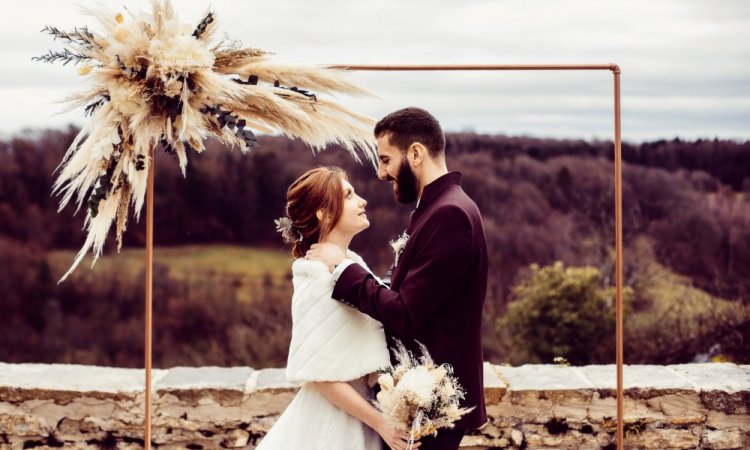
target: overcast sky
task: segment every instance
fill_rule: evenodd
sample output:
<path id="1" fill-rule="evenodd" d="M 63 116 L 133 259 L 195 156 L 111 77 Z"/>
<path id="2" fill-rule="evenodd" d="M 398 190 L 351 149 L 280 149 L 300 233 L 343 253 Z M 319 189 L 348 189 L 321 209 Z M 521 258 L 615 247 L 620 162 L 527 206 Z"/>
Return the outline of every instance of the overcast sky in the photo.
<path id="1" fill-rule="evenodd" d="M 623 139 L 633 141 L 676 137 L 750 139 L 750 2 L 744 0 L 702 1 L 698 0 L 558 1 L 508 0 L 477 1 L 411 0 L 294 0 L 215 0 L 211 3 L 195 0 L 174 0 L 180 19 L 196 25 L 210 4 L 219 18 L 219 34 L 239 40 L 246 46 L 273 51 L 280 61 L 315 64 L 407 64 L 617 63 L 622 69 Z M 612 72 L 446 72 L 409 73 L 357 72 L 350 77 L 379 98 L 343 102 L 376 118 L 401 107 L 417 104 L 436 114 L 447 131 L 473 130 L 477 132 L 592 139 L 612 139 Z M 84 122 L 82 110 L 55 116 L 62 107 L 56 102 L 84 86 L 74 67 L 31 62 L 30 58 L 61 46 L 38 31 L 46 24 L 65 29 L 94 24 L 94 19 L 81 14 L 75 5 L 94 6 L 94 1 L 24 0 L 5 7 L 0 30 L 0 51 L 3 69 L 0 73 L 0 136 L 5 137 L 27 127 L 60 127 Z M 149 7 L 146 0 L 107 2 L 137 10 Z"/>

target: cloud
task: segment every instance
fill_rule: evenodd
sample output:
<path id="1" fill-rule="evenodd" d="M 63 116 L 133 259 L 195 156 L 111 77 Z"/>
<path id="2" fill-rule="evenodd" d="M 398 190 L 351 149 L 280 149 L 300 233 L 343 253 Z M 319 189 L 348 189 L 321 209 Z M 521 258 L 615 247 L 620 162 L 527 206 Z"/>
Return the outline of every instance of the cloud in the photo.
<path id="1" fill-rule="evenodd" d="M 618 63 L 622 68 L 623 137 L 634 141 L 663 137 L 721 137 L 750 139 L 750 45 L 750 11 L 744 0 L 726 0 L 720 4 L 691 0 L 668 0 L 657 2 L 642 0 L 600 2 L 592 0 L 540 1 L 395 1 L 361 2 L 341 0 L 278 2 L 244 2 L 213 0 L 222 32 L 246 45 L 274 51 L 280 60 L 307 63 L 395 64 L 412 63 Z M 611 135 L 612 77 L 610 73 L 468 73 L 464 72 L 392 73 L 352 73 L 352 78 L 379 95 L 379 99 L 344 101 L 377 118 L 404 105 L 420 105 L 432 110 L 448 130 L 474 129 L 485 132 L 608 139 Z M 66 29 L 94 22 L 64 1 L 32 0 L 16 4 L 0 33 L 0 54 L 7 70 L 0 73 L 0 132 L 12 132 L 26 126 L 65 126 L 68 122 L 83 123 L 81 112 L 52 117 L 60 108 L 54 102 L 83 87 L 84 79 L 76 76 L 73 68 L 30 62 L 30 58 L 58 45 L 38 32 L 46 23 Z M 208 3 L 191 0 L 174 0 L 175 7 L 183 20 L 198 23 Z M 149 8 L 146 0 L 127 1 L 130 10 Z M 95 3 L 82 1 L 86 7 Z"/>

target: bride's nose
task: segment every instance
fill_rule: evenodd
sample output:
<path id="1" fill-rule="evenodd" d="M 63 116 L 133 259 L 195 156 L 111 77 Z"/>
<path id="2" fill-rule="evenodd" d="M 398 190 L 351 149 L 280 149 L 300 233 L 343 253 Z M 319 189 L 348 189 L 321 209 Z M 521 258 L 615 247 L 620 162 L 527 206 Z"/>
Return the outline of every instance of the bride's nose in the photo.
<path id="1" fill-rule="evenodd" d="M 365 208 L 367 204 L 367 201 L 364 199 L 360 197 L 360 206 L 361 208 Z"/>

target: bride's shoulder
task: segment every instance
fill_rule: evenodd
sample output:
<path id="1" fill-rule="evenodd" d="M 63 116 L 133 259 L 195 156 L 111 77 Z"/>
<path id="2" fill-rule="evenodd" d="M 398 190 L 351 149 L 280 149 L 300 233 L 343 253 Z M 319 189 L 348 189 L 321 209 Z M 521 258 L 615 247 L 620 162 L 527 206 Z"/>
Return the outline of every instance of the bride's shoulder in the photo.
<path id="1" fill-rule="evenodd" d="M 347 257 L 365 269 L 371 274 L 372 274 L 379 283 L 383 284 L 382 280 L 376 275 L 374 273 L 367 264 L 361 256 L 354 252 L 348 249 Z"/>
<path id="2" fill-rule="evenodd" d="M 297 258 L 292 265 L 292 273 L 295 278 L 299 278 L 311 276 L 330 275 L 328 268 L 325 263 L 317 260 L 313 260 L 302 258 Z"/>
<path id="3" fill-rule="evenodd" d="M 362 257 L 355 252 L 351 250 L 347 250 L 347 257 L 357 263 L 364 265 L 364 261 Z"/>

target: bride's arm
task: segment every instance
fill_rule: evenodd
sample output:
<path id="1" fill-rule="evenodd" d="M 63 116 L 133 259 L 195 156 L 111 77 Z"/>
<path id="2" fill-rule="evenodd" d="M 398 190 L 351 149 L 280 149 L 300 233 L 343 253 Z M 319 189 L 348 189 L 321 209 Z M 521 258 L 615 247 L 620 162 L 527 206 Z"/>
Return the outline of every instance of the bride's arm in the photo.
<path id="1" fill-rule="evenodd" d="M 397 430 L 388 424 L 382 414 L 378 411 L 353 388 L 349 383 L 343 382 L 312 382 L 311 384 L 327 399 L 337 407 L 369 426 L 379 434 L 390 448 L 394 450 L 402 450 L 406 448 L 408 437 L 407 433 Z M 413 447 L 415 449 L 419 448 L 420 443 L 416 442 Z"/>

